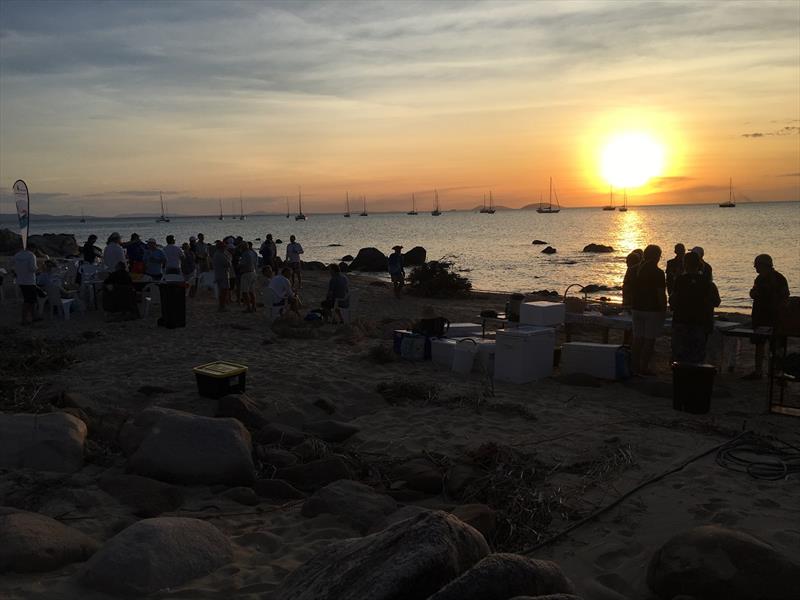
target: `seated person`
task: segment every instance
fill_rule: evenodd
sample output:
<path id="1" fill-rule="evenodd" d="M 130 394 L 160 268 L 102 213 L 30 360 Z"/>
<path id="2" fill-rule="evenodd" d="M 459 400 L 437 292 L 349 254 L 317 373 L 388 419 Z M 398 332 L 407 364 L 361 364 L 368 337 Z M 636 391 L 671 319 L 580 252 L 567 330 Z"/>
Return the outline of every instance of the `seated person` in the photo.
<path id="1" fill-rule="evenodd" d="M 119 314 L 126 318 L 134 319 L 140 317 L 136 298 L 136 294 L 131 277 L 127 270 L 125 262 L 119 261 L 116 268 L 105 280 L 103 287 L 103 307 L 106 312 L 110 313 Z"/>
<path id="2" fill-rule="evenodd" d="M 335 310 L 339 322 L 343 322 L 340 310 L 340 308 L 348 309 L 350 305 L 349 300 L 349 283 L 347 277 L 341 273 L 340 267 L 336 264 L 330 264 L 328 268 L 330 275 L 329 285 L 326 298 L 321 304 L 323 311 L 323 318 L 327 321 L 331 319 L 333 311 Z"/>
<path id="3" fill-rule="evenodd" d="M 272 306 L 286 306 L 299 317 L 299 313 L 300 301 L 293 289 L 289 279 L 292 273 L 290 268 L 284 267 L 279 274 L 274 275 L 270 280 L 268 287 L 273 292 L 275 299 Z"/>

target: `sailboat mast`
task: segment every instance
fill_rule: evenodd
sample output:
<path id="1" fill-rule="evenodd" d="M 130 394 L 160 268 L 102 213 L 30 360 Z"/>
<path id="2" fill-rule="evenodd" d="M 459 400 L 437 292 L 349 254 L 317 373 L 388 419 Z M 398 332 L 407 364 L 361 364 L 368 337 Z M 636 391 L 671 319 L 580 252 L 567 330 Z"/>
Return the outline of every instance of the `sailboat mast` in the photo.
<path id="1" fill-rule="evenodd" d="M 412 211 L 415 211 L 415 195 L 416 194 L 412 193 Z"/>
<path id="2" fill-rule="evenodd" d="M 552 208 L 552 175 L 549 180 L 549 208 Z"/>
<path id="3" fill-rule="evenodd" d="M 301 188 L 302 187 L 298 186 L 298 200 L 299 214 L 301 215 L 303 214 L 302 207 L 302 195 Z"/>

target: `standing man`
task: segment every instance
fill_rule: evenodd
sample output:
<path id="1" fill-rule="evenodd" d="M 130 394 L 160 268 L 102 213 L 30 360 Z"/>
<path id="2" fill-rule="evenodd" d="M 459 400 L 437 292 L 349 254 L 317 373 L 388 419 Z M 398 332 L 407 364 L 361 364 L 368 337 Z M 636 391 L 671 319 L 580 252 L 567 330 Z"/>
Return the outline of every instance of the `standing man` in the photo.
<path id="1" fill-rule="evenodd" d="M 130 241 L 125 244 L 124 247 L 127 253 L 130 271 L 132 273 L 144 273 L 144 253 L 146 249 L 146 245 L 140 240 L 140 236 L 136 233 L 132 233 L 130 237 Z"/>
<path id="2" fill-rule="evenodd" d="M 290 235 L 290 242 L 287 246 L 286 251 L 286 260 L 291 271 L 291 283 L 293 287 L 295 284 L 295 277 L 297 277 L 298 283 L 298 289 L 302 287 L 301 262 L 300 254 L 301 256 L 304 252 L 302 246 L 297 242 L 295 235 Z"/>
<path id="3" fill-rule="evenodd" d="M 270 266 L 274 271 L 276 267 L 275 260 L 277 257 L 277 248 L 271 233 L 268 233 L 260 248 L 261 255 L 262 255 L 263 262 L 262 266 Z"/>
<path id="4" fill-rule="evenodd" d="M 704 261 L 704 248 L 696 246 L 690 251 L 698 255 L 701 260 L 700 274 L 704 277 L 709 281 L 713 281 L 713 271 L 711 265 Z"/>
<path id="5" fill-rule="evenodd" d="M 25 325 L 31 324 L 34 320 L 35 310 L 37 303 L 36 281 L 37 261 L 33 252 L 25 248 L 21 248 L 13 257 L 13 269 L 15 273 L 16 281 L 21 291 L 23 299 L 22 314 L 22 324 Z"/>
<path id="6" fill-rule="evenodd" d="M 666 284 L 668 296 L 672 294 L 676 280 L 684 271 L 684 259 L 686 252 L 685 246 L 681 243 L 677 243 L 674 247 L 675 257 L 667 261 L 666 266 Z"/>
<path id="7" fill-rule="evenodd" d="M 388 257 L 388 269 L 392 283 L 395 297 L 400 298 L 402 293 L 402 288 L 404 287 L 405 277 L 403 258 L 401 251 L 403 247 L 399 245 L 396 245 L 392 248 L 394 252 Z"/>
<path id="8" fill-rule="evenodd" d="M 103 252 L 103 262 L 108 271 L 115 271 L 119 262 L 126 262 L 126 256 L 125 251 L 121 245 L 121 237 L 119 233 L 113 232 L 109 237 L 107 241 L 107 245 Z"/>
<path id="9" fill-rule="evenodd" d="M 199 270 L 202 273 L 210 270 L 209 259 L 209 246 L 204 240 L 204 233 L 198 233 L 197 240 L 194 248 L 196 260 Z"/>
<path id="10" fill-rule="evenodd" d="M 145 274 L 155 281 L 159 281 L 163 278 L 164 267 L 166 263 L 166 258 L 164 252 L 158 248 L 155 238 L 150 238 L 147 243 L 147 247 L 144 253 L 143 259 L 145 264 Z"/>
<path id="11" fill-rule="evenodd" d="M 643 262 L 639 265 L 634 287 L 632 312 L 633 322 L 633 335 L 631 356 L 634 373 L 642 375 L 654 375 L 650 368 L 650 362 L 654 353 L 655 342 L 661 332 L 666 314 L 665 272 L 657 266 L 661 258 L 661 249 L 656 245 L 648 245 L 643 251 Z"/>
<path id="12" fill-rule="evenodd" d="M 761 327 L 775 327 L 780 309 L 787 303 L 789 296 L 788 282 L 785 277 L 774 269 L 772 258 L 767 254 L 762 254 L 755 257 L 754 262 L 754 267 L 758 274 L 750 291 L 750 296 L 753 300 L 752 313 L 752 326 L 754 330 Z M 765 354 L 765 340 L 763 336 L 755 336 L 751 339 L 755 345 L 755 370 L 743 379 L 756 380 L 763 378 L 763 365 Z"/>
<path id="13" fill-rule="evenodd" d="M 228 300 L 230 289 L 230 277 L 232 270 L 232 263 L 231 256 L 227 251 L 223 242 L 218 241 L 212 259 L 212 264 L 215 282 L 218 289 L 218 312 L 227 312 L 226 307 Z"/>
<path id="14" fill-rule="evenodd" d="M 244 312 L 256 312 L 256 299 L 255 295 L 256 275 L 256 270 L 258 263 L 258 256 L 252 248 L 252 243 L 248 242 L 242 242 L 243 247 L 239 261 L 239 275 L 240 293 L 241 301 L 245 304 L 245 308 Z"/>
<path id="15" fill-rule="evenodd" d="M 181 274 L 181 263 L 184 256 L 182 249 L 175 244 L 175 237 L 172 235 L 167 235 L 166 240 L 167 244 L 163 250 L 166 260 L 166 274 L 174 275 L 177 274 Z"/>

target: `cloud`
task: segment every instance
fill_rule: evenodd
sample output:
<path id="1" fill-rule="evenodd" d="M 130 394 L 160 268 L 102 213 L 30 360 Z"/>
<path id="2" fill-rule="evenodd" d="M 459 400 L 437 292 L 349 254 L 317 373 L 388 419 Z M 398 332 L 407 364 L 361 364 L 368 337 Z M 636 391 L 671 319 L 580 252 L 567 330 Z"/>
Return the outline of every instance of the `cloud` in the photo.
<path id="1" fill-rule="evenodd" d="M 786 126 L 782 128 L 771 132 L 758 132 L 741 134 L 741 137 L 750 138 L 757 138 L 769 136 L 778 136 L 795 135 L 800 134 L 800 126 Z"/>
<path id="2" fill-rule="evenodd" d="M 792 173 L 788 173 L 776 175 L 776 177 L 800 177 L 800 172 L 796 172 Z"/>

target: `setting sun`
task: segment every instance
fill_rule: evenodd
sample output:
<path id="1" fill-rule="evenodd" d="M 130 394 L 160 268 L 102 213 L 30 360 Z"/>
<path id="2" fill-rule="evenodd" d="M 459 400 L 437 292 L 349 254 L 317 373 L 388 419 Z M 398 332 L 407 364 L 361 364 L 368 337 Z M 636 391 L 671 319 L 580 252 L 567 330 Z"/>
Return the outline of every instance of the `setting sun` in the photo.
<path id="1" fill-rule="evenodd" d="M 634 188 L 643 185 L 650 179 L 661 174 L 664 167 L 664 145 L 647 133 L 635 132 L 626 132 L 613 136 L 602 149 L 600 169 L 602 175 L 608 183 L 616 187 Z"/>

